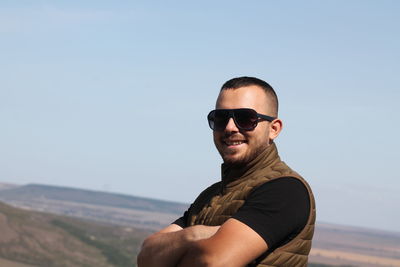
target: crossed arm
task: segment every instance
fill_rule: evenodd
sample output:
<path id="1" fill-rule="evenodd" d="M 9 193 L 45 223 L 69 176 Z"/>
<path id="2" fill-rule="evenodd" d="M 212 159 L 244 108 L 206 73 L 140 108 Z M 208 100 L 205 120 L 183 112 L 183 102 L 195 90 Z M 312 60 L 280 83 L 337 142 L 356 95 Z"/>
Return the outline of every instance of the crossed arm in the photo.
<path id="1" fill-rule="evenodd" d="M 268 247 L 264 239 L 248 226 L 235 219 L 230 219 L 221 226 L 208 226 L 198 225 L 185 228 L 184 229 L 177 225 L 173 224 L 150 236 L 144 242 L 141 251 L 138 256 L 138 267 L 177 267 L 228 266 L 237 267 L 244 266 L 251 262 L 268 249 Z"/>

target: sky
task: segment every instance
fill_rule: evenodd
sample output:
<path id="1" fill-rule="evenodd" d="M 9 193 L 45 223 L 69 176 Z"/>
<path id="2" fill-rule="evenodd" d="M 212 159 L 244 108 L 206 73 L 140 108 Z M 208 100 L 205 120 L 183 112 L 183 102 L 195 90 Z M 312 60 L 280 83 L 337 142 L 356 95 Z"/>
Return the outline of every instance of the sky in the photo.
<path id="1" fill-rule="evenodd" d="M 400 213 L 396 212 L 400 203 L 400 175 L 396 167 L 400 161 L 399 91 L 400 77 L 400 2 L 395 0 L 282 1 L 263 0 L 247 1 L 44 1 L 2 1 L 0 6 L 0 182 L 18 184 L 36 183 L 90 189 L 190 203 L 204 188 L 220 179 L 220 159 L 205 117 L 214 107 L 220 86 L 228 79 L 240 76 L 254 76 L 265 80 L 275 88 L 280 102 L 280 116 L 285 126 L 276 142 L 282 159 L 308 180 L 316 196 L 317 221 L 381 229 L 400 232 Z"/>

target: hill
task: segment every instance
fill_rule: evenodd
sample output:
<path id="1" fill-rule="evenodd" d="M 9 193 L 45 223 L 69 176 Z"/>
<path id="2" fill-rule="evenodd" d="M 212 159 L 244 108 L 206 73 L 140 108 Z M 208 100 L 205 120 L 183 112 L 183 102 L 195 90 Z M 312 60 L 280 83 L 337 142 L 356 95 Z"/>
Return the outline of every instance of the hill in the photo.
<path id="1" fill-rule="evenodd" d="M 42 211 L 94 220 L 105 223 L 110 223 L 120 226 L 136 227 L 153 231 L 157 230 L 172 222 L 183 213 L 188 206 L 187 204 L 116 194 L 70 188 L 39 185 L 9 186 L 0 191 L 0 200 L 22 208 Z M 400 267 L 400 233 L 346 226 L 317 222 L 313 246 L 310 256 L 310 262 L 321 264 L 309 266 L 339 265 L 371 267 L 376 266 L 385 266 Z"/>
<path id="2" fill-rule="evenodd" d="M 0 203 L 0 262 L 1 266 L 50 266 L 135 266 L 136 256 L 142 240 L 150 233 L 132 228 L 113 226 L 39 212 L 22 210 Z"/>
<path id="3" fill-rule="evenodd" d="M 14 186 L 8 185 L 8 187 L 0 190 L 0 201 L 22 208 L 84 218 L 113 224 L 132 226 L 156 230 L 172 222 L 182 214 L 188 205 L 186 204 L 118 194 L 72 188 L 44 185 L 31 184 L 22 186 Z"/>

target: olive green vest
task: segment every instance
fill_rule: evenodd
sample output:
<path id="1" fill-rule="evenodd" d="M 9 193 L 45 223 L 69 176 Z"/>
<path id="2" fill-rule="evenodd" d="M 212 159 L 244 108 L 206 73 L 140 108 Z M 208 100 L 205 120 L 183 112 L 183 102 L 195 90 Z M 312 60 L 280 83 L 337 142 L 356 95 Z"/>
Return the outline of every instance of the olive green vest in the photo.
<path id="1" fill-rule="evenodd" d="M 298 174 L 289 168 L 284 162 L 280 160 L 275 144 L 272 144 L 262 153 L 256 158 L 244 167 L 233 168 L 222 164 L 222 181 L 214 184 L 202 192 L 193 204 L 189 211 L 188 222 L 188 226 L 201 224 L 211 226 L 221 225 L 233 215 L 245 202 L 248 195 L 257 187 L 272 180 L 284 177 L 293 177 L 299 179 L 306 187 L 308 191 L 310 200 L 310 211 L 308 220 L 305 226 L 300 233 L 287 243 L 273 250 L 269 250 L 258 259 L 256 266 L 269 267 L 275 266 L 298 267 L 307 266 L 309 252 L 311 248 L 311 242 L 314 231 L 315 218 L 316 218 L 314 197 L 310 188 L 306 181 Z"/>

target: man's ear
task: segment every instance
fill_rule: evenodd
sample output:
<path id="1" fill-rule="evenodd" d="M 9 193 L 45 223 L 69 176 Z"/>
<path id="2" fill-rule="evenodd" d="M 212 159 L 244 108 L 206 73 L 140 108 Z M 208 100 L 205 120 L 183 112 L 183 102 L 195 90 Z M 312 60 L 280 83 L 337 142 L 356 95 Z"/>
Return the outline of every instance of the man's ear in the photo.
<path id="1" fill-rule="evenodd" d="M 278 118 L 274 120 L 270 123 L 269 130 L 269 139 L 272 141 L 278 136 L 282 129 L 283 125 L 282 121 Z"/>

